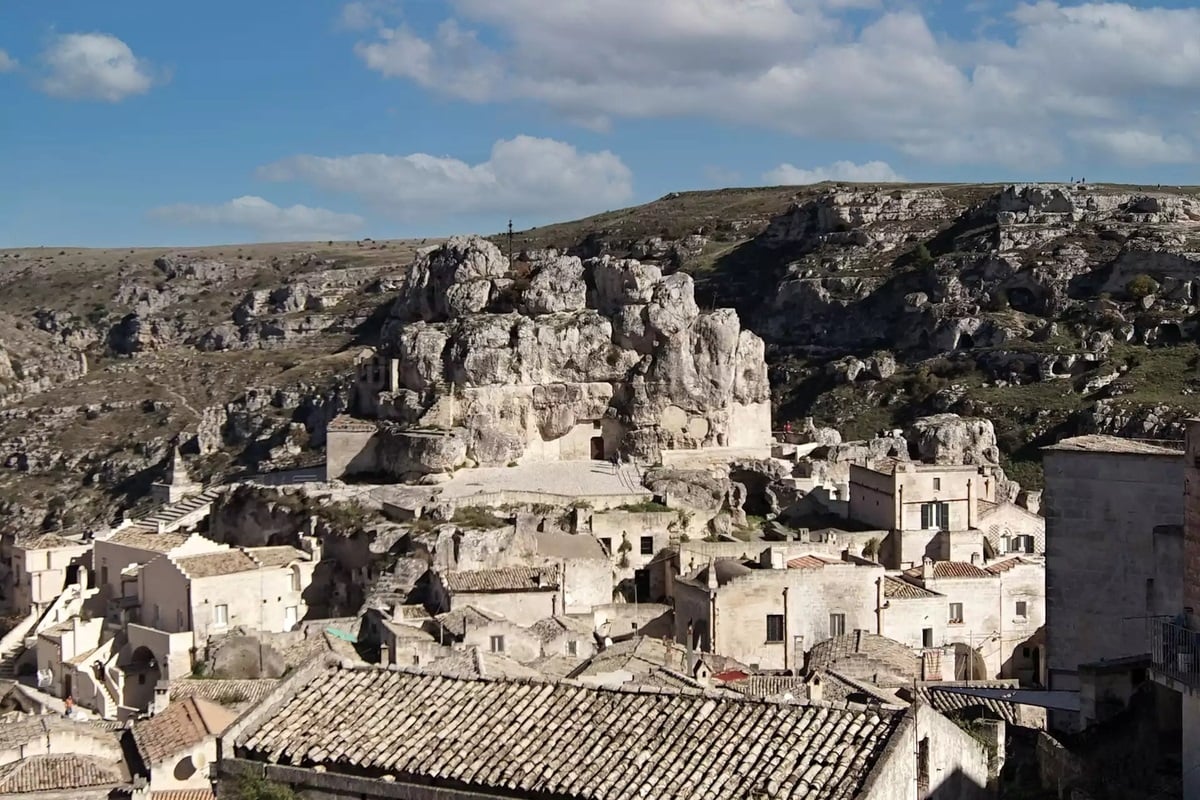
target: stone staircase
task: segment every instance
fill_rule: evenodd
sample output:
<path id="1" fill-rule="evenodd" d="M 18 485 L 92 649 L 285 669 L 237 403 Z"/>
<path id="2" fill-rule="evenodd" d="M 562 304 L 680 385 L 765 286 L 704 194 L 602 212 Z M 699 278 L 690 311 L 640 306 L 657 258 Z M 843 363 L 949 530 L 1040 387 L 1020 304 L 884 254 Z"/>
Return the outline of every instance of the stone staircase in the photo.
<path id="1" fill-rule="evenodd" d="M 38 613 L 31 613 L 0 640 L 0 679 L 7 680 L 15 680 L 17 676 L 17 663 L 26 649 L 25 641 L 27 636 L 32 632 L 39 618 Z"/>
<path id="2" fill-rule="evenodd" d="M 210 487 L 197 494 L 187 497 L 175 503 L 165 505 L 153 514 L 139 521 L 139 523 L 154 527 L 158 533 L 171 532 L 187 524 L 194 524 L 207 516 L 207 510 L 220 492 L 220 488 Z"/>

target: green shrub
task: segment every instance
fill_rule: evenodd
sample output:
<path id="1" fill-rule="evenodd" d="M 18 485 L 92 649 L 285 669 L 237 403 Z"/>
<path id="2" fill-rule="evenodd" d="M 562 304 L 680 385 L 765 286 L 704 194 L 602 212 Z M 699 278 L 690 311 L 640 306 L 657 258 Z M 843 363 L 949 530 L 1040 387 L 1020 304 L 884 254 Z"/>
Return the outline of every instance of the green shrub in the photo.
<path id="1" fill-rule="evenodd" d="M 616 510 L 637 513 L 653 513 L 666 512 L 670 510 L 667 506 L 659 502 L 652 500 L 647 500 L 636 503 L 630 503 L 619 506 Z"/>
<path id="2" fill-rule="evenodd" d="M 260 776 L 244 775 L 239 778 L 235 788 L 232 792 L 224 793 L 236 800 L 298 800 L 296 793 L 288 786 L 270 781 Z"/>
<path id="3" fill-rule="evenodd" d="M 926 267 L 932 264 L 934 260 L 930 251 L 925 243 L 919 243 L 912 251 L 913 263 L 919 267 Z"/>
<path id="4" fill-rule="evenodd" d="M 463 527 L 487 530 L 505 527 L 510 523 L 506 520 L 499 517 L 490 509 L 482 506 L 467 506 L 456 509 L 452 518 L 452 522 Z"/>
<path id="5" fill-rule="evenodd" d="M 1146 274 L 1139 274 L 1130 279 L 1126 285 L 1126 292 L 1131 299 L 1136 300 L 1140 300 L 1157 292 L 1159 288 L 1159 283 L 1153 278 Z"/>

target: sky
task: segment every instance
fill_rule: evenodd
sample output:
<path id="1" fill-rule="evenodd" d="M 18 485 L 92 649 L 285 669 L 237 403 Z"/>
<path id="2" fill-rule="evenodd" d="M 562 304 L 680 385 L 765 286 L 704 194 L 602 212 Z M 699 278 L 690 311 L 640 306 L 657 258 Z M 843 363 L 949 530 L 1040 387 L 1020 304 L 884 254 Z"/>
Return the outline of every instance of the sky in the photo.
<path id="1" fill-rule="evenodd" d="M 1106 181 L 1145 184 L 1200 184 L 1200 6 L 1180 0 L 1119 3 L 983 0 L 218 0 L 195 4 L 141 0 L 0 0 L 0 246 L 195 246 L 220 243 L 406 237 L 501 231 L 510 217 L 519 229 L 618 208 L 689 189 L 843 181 Z"/>

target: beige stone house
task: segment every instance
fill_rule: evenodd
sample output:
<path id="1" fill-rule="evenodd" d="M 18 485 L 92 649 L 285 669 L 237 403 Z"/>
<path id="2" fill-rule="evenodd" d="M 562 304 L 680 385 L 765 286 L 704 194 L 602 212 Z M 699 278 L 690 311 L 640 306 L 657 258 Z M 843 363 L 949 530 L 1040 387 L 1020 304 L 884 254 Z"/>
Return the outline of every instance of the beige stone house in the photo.
<path id="1" fill-rule="evenodd" d="M 160 533 L 143 526 L 134 524 L 94 540 L 93 557 L 100 602 L 105 605 L 108 623 L 118 628 L 129 622 L 146 622 L 138 610 L 140 599 L 138 574 L 142 566 L 166 554 L 191 555 L 224 551 L 229 547 L 210 540 L 198 534 Z"/>
<path id="2" fill-rule="evenodd" d="M 785 548 L 769 547 L 760 552 L 757 559 L 714 558 L 696 572 L 675 579 L 675 639 L 699 650 L 728 656 L 757 669 L 799 669 L 805 653 L 814 643 L 855 630 L 876 630 L 879 586 L 884 574 L 883 566 L 846 554 L 837 559 L 823 555 L 793 556 Z"/>
<path id="3" fill-rule="evenodd" d="M 156 709 L 154 715 L 133 725 L 132 736 L 148 774 L 150 799 L 165 800 L 162 793 L 183 791 L 212 794 L 210 775 L 218 758 L 217 738 L 238 717 L 235 712 L 214 702 L 194 696 L 167 703 L 166 708 Z"/>
<path id="4" fill-rule="evenodd" d="M 142 567 L 139 581 L 141 617 L 150 627 L 170 633 L 192 631 L 196 648 L 202 646 L 210 637 L 241 627 L 265 633 L 280 633 L 294 630 L 308 610 L 304 594 L 310 583 L 319 556 L 290 546 L 239 548 L 225 548 L 190 555 L 174 551 L 159 556 Z"/>
<path id="5" fill-rule="evenodd" d="M 914 797 L 950 797 L 972 800 L 988 797 L 988 748 L 929 706 L 919 702 L 907 710 L 838 708 L 820 704 L 776 703 L 688 687 L 633 691 L 527 680 L 478 680 L 372 667 L 347 668 L 314 663 L 298 671 L 261 705 L 241 717 L 222 735 L 219 795 L 235 789 L 237 776 L 250 772 L 284 784 L 305 797 L 313 793 L 329 800 L 443 796 L 552 798 L 570 800 L 647 795 L 664 800 L 686 800 L 702 794 L 712 800 L 804 798 L 808 800 L 890 800 Z M 703 731 L 703 735 L 656 735 L 663 731 Z"/>
<path id="6" fill-rule="evenodd" d="M 518 625 L 530 625 L 539 620 L 560 613 L 564 606 L 563 591 L 559 568 L 513 566 L 494 569 L 447 571 L 434 572 L 430 584 L 430 607 L 439 612 L 452 611 L 464 605 L 469 605 L 498 615 Z"/>
<path id="7" fill-rule="evenodd" d="M 43 613 L 70 584 L 88 585 L 92 545 L 52 533 L 13 542 L 10 551 L 11 587 L 5 587 L 7 606 L 13 614 Z"/>

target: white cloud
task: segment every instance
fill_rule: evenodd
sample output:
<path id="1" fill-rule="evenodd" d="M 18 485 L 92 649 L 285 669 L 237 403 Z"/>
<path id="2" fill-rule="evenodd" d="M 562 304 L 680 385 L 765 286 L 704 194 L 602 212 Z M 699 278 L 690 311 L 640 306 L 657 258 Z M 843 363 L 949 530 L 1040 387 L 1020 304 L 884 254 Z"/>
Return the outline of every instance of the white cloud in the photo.
<path id="1" fill-rule="evenodd" d="M 455 158 L 420 153 L 408 155 L 363 154 L 335 157 L 299 155 L 259 168 L 258 177 L 274 181 L 303 181 L 327 190 L 351 194 L 406 220 L 464 213 L 555 214 L 603 210 L 624 204 L 632 198 L 632 177 L 628 168 L 612 152 L 582 153 L 571 145 L 550 139 L 521 136 L 494 143 L 488 160 L 473 165 Z"/>
<path id="2" fill-rule="evenodd" d="M 429 33 L 381 22 L 355 46 L 364 65 L 388 77 L 409 80 L 430 90 L 474 102 L 528 101 L 549 107 L 567 119 L 599 130 L 612 118 L 700 117 L 779 129 L 799 135 L 880 143 L 928 161 L 998 163 L 1026 168 L 1061 162 L 1065 148 L 1082 131 L 1119 128 L 1128 119 L 1155 119 L 1147 135 L 1190 145 L 1194 134 L 1188 115 L 1200 100 L 1200 49 L 1186 44 L 1200 39 L 1200 8 L 1147 8 L 1126 3 L 1018 4 L 1002 26 L 968 39 L 933 33 L 916 6 L 858 0 L 607 0 L 603 3 L 547 3 L 542 0 L 450 0 L 454 14 Z"/>
<path id="3" fill-rule="evenodd" d="M 321 240 L 350 238 L 364 226 L 364 220 L 356 215 L 299 205 L 283 208 L 257 196 L 243 196 L 219 205 L 178 204 L 155 209 L 150 213 L 156 218 L 188 226 L 227 226 L 247 229 L 263 239 L 278 240 Z"/>
<path id="4" fill-rule="evenodd" d="M 1179 136 L 1166 137 L 1159 133 L 1135 129 L 1086 130 L 1072 135 L 1076 140 L 1094 149 L 1100 157 L 1113 159 L 1128 164 L 1183 163 L 1193 161 L 1197 150 L 1189 141 Z"/>
<path id="5" fill-rule="evenodd" d="M 17 60 L 0 48 L 0 73 L 11 71 L 16 69 L 18 65 Z"/>
<path id="6" fill-rule="evenodd" d="M 884 161 L 871 161 L 859 164 L 850 161 L 842 160 L 829 165 L 810 169 L 798 168 L 789 163 L 783 163 L 763 175 L 763 182 L 772 185 L 804 185 L 832 181 L 875 183 L 900 182 L 905 180 Z"/>
<path id="7" fill-rule="evenodd" d="M 74 33 L 57 36 L 42 54 L 47 73 L 41 84 L 43 90 L 52 96 L 69 99 L 93 99 L 114 102 L 148 91 L 156 80 L 152 66 L 137 58 L 126 43 L 112 35 L 101 33 Z"/>
<path id="8" fill-rule="evenodd" d="M 358 0 L 343 4 L 337 22 L 338 27 L 346 30 L 361 31 L 383 26 L 389 18 L 396 15 L 399 11 L 397 0 Z"/>

